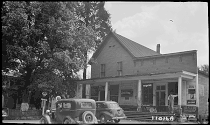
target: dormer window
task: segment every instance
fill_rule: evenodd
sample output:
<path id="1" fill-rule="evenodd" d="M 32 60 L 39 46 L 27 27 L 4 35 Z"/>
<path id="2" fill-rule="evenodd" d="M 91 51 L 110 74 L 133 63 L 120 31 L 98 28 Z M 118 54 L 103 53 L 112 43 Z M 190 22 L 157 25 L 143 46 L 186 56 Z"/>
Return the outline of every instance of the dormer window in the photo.
<path id="1" fill-rule="evenodd" d="M 117 62 L 117 74 L 118 76 L 122 76 L 122 60 L 121 62 Z"/>
<path id="2" fill-rule="evenodd" d="M 182 55 L 180 55 L 179 58 L 179 62 L 182 62 Z"/>
<path id="3" fill-rule="evenodd" d="M 105 64 L 101 64 L 101 77 L 105 77 Z"/>
<path id="4" fill-rule="evenodd" d="M 168 63 L 168 57 L 165 57 L 165 63 Z"/>
<path id="5" fill-rule="evenodd" d="M 156 63 L 156 59 L 153 59 L 153 65 L 157 64 Z"/>
<path id="6" fill-rule="evenodd" d="M 141 66 L 143 66 L 143 62 L 144 63 L 142 59 L 141 61 Z"/>

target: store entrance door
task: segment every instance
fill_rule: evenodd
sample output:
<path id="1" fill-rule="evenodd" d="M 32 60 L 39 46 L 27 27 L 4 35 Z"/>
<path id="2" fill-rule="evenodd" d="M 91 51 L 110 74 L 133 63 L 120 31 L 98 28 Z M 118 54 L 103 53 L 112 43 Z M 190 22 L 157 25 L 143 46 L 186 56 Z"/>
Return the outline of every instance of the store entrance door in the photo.
<path id="1" fill-rule="evenodd" d="M 160 85 L 156 85 L 156 106 L 157 112 L 166 112 L 167 111 L 166 100 L 167 102 L 166 98 L 167 100 L 166 95 L 166 84 L 162 84 Z"/>
<path id="2" fill-rule="evenodd" d="M 156 91 L 156 106 L 165 106 L 165 91 Z"/>

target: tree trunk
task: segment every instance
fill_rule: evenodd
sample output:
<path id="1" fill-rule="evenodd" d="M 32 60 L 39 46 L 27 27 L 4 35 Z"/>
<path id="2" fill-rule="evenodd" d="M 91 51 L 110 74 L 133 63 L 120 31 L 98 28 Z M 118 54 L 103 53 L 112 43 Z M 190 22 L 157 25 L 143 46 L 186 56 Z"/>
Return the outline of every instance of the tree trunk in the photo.
<path id="1" fill-rule="evenodd" d="M 28 95 L 29 97 L 28 92 L 27 86 L 28 87 L 31 83 L 31 78 L 33 70 L 30 66 L 27 66 L 26 69 L 27 72 L 24 78 L 24 86 L 22 88 L 22 94 L 23 92 L 22 97 L 22 102 L 26 102 L 25 103 L 29 101 L 28 98 L 29 100 Z"/>
<path id="2" fill-rule="evenodd" d="M 87 73 L 86 69 L 87 70 L 85 65 L 83 73 L 83 80 L 87 79 L 86 78 L 86 71 Z M 86 57 L 85 61 L 86 59 L 86 64 L 88 59 L 87 58 L 87 52 L 83 53 L 85 54 L 85 59 Z"/>

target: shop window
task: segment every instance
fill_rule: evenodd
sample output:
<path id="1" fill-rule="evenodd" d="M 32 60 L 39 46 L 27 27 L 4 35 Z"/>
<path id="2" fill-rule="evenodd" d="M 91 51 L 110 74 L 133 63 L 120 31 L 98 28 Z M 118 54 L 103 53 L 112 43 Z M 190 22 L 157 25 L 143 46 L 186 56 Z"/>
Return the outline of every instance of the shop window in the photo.
<path id="1" fill-rule="evenodd" d="M 160 86 L 161 88 L 161 90 L 165 90 L 165 85 Z"/>
<path id="2" fill-rule="evenodd" d="M 160 86 L 156 86 L 156 90 L 160 90 Z"/>
<path id="3" fill-rule="evenodd" d="M 90 90 L 91 94 L 90 92 L 91 96 L 91 99 L 95 99 L 93 100 L 98 101 L 99 90 L 99 86 L 91 86 L 91 92 Z"/>
<path id="4" fill-rule="evenodd" d="M 110 100 L 117 102 L 118 102 L 119 89 L 119 85 L 111 85 L 109 86 L 110 90 L 109 88 L 110 92 Z"/>

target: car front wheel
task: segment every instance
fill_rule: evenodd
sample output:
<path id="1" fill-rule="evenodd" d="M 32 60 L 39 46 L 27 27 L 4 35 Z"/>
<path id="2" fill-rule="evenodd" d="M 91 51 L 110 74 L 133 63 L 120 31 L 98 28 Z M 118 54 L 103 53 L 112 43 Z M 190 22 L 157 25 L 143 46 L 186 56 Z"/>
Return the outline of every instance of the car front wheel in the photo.
<path id="1" fill-rule="evenodd" d="M 120 119 L 115 119 L 114 121 L 115 123 L 119 123 L 120 121 Z"/>
<path id="2" fill-rule="evenodd" d="M 88 111 L 85 111 L 82 115 L 82 119 L 84 123 L 89 123 L 90 124 L 95 122 L 95 116 L 92 112 Z"/>
<path id="3" fill-rule="evenodd" d="M 100 118 L 100 123 L 104 124 L 107 123 L 107 120 L 105 116 L 103 115 L 101 115 Z"/>

